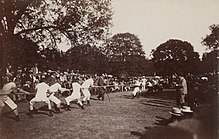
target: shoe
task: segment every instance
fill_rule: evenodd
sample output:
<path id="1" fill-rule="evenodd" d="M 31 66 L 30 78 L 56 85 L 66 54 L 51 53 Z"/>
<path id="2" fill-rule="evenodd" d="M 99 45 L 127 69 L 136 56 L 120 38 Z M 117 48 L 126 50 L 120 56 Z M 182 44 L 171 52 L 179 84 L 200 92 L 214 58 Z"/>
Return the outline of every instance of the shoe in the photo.
<path id="1" fill-rule="evenodd" d="M 82 100 L 82 104 L 84 104 L 86 102 Z"/>
<path id="2" fill-rule="evenodd" d="M 15 115 L 15 121 L 18 122 L 20 121 L 20 118 L 18 114 L 16 117 Z"/>
<path id="3" fill-rule="evenodd" d="M 90 102 L 91 101 L 87 100 L 87 105 L 90 106 L 91 106 Z"/>
<path id="4" fill-rule="evenodd" d="M 131 99 L 134 99 L 135 97 L 136 96 L 132 95 Z"/>
<path id="5" fill-rule="evenodd" d="M 71 111 L 70 106 L 68 104 L 66 107 L 66 111 Z"/>
<path id="6" fill-rule="evenodd" d="M 53 114 L 51 109 L 49 112 L 49 116 L 52 117 L 53 117 Z"/>
<path id="7" fill-rule="evenodd" d="M 32 120 L 33 117 L 33 110 L 30 110 L 29 115 Z"/>
<path id="8" fill-rule="evenodd" d="M 38 113 L 38 108 L 37 110 L 34 106 L 33 109 L 32 113 Z"/>
<path id="9" fill-rule="evenodd" d="M 84 109 L 84 106 L 83 105 L 79 106 L 82 108 L 80 109 Z"/>
<path id="10" fill-rule="evenodd" d="M 57 113 L 59 114 L 62 113 L 59 107 L 58 109 L 57 107 L 56 112 Z"/>
<path id="11" fill-rule="evenodd" d="M 97 99 L 100 100 L 101 100 L 99 95 L 98 97 L 97 95 Z"/>

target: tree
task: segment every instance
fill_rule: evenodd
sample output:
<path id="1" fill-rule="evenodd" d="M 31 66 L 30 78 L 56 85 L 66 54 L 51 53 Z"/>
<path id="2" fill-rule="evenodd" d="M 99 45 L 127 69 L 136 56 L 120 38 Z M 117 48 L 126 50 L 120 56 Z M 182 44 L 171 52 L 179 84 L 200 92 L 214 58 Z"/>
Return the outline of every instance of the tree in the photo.
<path id="1" fill-rule="evenodd" d="M 6 56 L 13 45 L 11 41 L 14 35 L 18 35 L 22 37 L 31 40 L 35 43 L 39 45 L 43 44 L 49 47 L 56 47 L 60 43 L 68 39 L 70 40 L 72 45 L 79 44 L 88 44 L 93 45 L 105 40 L 106 36 L 111 25 L 111 18 L 112 14 L 111 5 L 111 0 L 1 0 L 0 13 L 0 41 L 2 53 L 1 56 L 1 64 L 4 65 L 7 61 Z"/>
<path id="2" fill-rule="evenodd" d="M 36 62 L 37 64 L 40 58 L 41 60 L 41 57 L 39 53 L 40 49 L 39 49 L 38 45 L 37 45 L 30 40 L 25 39 L 20 37 L 21 36 L 14 36 L 12 40 L 10 41 L 14 44 L 12 48 L 11 46 L 9 52 L 7 56 L 8 61 L 14 68 L 19 67 L 32 67 Z"/>
<path id="3" fill-rule="evenodd" d="M 208 47 L 208 49 L 213 50 L 218 50 L 219 48 L 219 24 L 214 24 L 209 27 L 209 28 L 211 32 L 211 34 L 207 35 L 206 36 L 202 41 L 202 44 Z"/>
<path id="4" fill-rule="evenodd" d="M 143 69 L 141 68 L 141 64 L 145 59 L 145 54 L 142 48 L 142 45 L 140 41 L 136 35 L 129 33 L 120 33 L 113 36 L 113 37 L 109 39 L 104 51 L 105 51 L 105 53 L 108 58 L 110 64 L 112 68 L 111 72 L 113 73 L 117 73 L 123 71 L 123 70 L 127 72 L 129 73 L 127 74 L 138 74 L 143 73 Z"/>
<path id="5" fill-rule="evenodd" d="M 62 52 L 61 52 L 56 48 L 50 47 L 46 47 L 48 48 L 43 48 L 43 49 L 39 51 L 40 56 L 41 56 L 39 60 L 38 61 L 40 62 L 38 62 L 41 69 L 47 70 L 49 69 L 56 70 L 61 67 L 65 67 L 64 63 L 65 63 Z"/>
<path id="6" fill-rule="evenodd" d="M 77 46 L 73 47 L 67 51 L 65 56 L 68 62 L 69 68 L 75 70 L 83 71 L 87 73 L 106 73 L 107 71 L 107 64 L 106 57 L 99 48 L 90 46 L 91 45 L 85 45 L 83 46 Z"/>
<path id="7" fill-rule="evenodd" d="M 152 51 L 152 56 L 153 56 L 152 60 L 156 69 L 158 73 L 159 74 L 163 75 L 164 74 L 171 74 L 175 72 L 181 72 L 185 73 L 189 72 L 193 73 L 197 73 L 199 72 L 197 67 L 198 67 L 200 61 L 199 56 L 200 55 L 196 52 L 194 52 L 194 50 L 193 46 L 189 43 L 188 42 L 175 39 L 171 39 L 161 44 L 156 48 L 157 49 Z"/>
<path id="8" fill-rule="evenodd" d="M 202 66 L 201 64 L 202 68 L 202 72 L 205 73 L 216 73 L 218 70 L 218 64 L 219 60 L 218 58 L 219 54 L 219 50 L 214 50 L 208 53 L 204 53 L 202 59 Z"/>

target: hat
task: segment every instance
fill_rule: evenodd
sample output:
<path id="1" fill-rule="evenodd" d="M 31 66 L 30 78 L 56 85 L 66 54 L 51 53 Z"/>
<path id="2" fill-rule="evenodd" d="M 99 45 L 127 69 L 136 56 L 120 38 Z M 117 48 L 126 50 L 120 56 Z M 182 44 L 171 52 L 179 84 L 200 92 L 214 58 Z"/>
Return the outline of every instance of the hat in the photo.
<path id="1" fill-rule="evenodd" d="M 182 114 L 181 109 L 174 107 L 173 107 L 171 111 L 169 111 L 170 114 L 176 116 L 182 116 Z"/>
<path id="2" fill-rule="evenodd" d="M 51 73 L 55 73 L 55 71 L 49 70 L 46 72 Z"/>
<path id="3" fill-rule="evenodd" d="M 183 106 L 181 109 L 182 112 L 187 113 L 192 113 L 193 112 L 189 106 Z"/>

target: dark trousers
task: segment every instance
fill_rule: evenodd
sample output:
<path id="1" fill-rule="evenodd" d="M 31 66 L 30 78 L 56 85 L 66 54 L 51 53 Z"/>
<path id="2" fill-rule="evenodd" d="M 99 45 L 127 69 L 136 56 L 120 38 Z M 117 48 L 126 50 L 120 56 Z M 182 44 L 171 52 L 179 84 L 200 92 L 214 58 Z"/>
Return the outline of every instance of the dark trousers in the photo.
<path id="1" fill-rule="evenodd" d="M 104 99 L 105 89 L 103 87 L 99 87 L 98 89 L 98 93 L 99 93 L 97 97 L 99 99 L 105 100 Z"/>

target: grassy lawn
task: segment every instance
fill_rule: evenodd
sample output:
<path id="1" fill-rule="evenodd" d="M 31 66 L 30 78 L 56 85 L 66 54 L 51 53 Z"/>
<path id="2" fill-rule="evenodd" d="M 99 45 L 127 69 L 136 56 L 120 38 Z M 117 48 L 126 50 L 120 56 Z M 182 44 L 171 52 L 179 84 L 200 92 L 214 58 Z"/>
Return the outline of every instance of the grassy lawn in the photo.
<path id="1" fill-rule="evenodd" d="M 71 104 L 72 107 L 71 111 L 66 111 L 62 109 L 63 113 L 59 114 L 54 114 L 54 116 L 50 117 L 46 115 L 47 111 L 41 111 L 43 113 L 35 114 L 33 119 L 30 119 L 26 114 L 28 111 L 29 106 L 28 103 L 19 103 L 18 106 L 21 119 L 21 122 L 16 122 L 12 119 L 13 115 L 12 113 L 8 113 L 4 114 L 0 123 L 0 139 L 11 138 L 17 138 L 15 139 L 24 138 L 31 139 L 38 138 L 36 139 L 65 138 L 82 138 L 97 139 L 95 138 L 114 139 L 138 138 L 140 137 L 131 134 L 131 132 L 136 131 L 141 133 L 148 129 L 159 125 L 155 124 L 162 118 L 169 118 L 170 116 L 168 112 L 173 105 L 174 105 L 174 101 L 172 100 L 160 97 L 143 97 L 132 99 L 130 99 L 131 92 L 121 92 L 119 93 L 114 93 L 110 94 L 110 102 L 106 96 L 105 101 L 100 101 L 96 100 L 96 96 L 92 96 L 91 103 L 92 106 L 85 106 L 85 110 L 81 110 L 76 104 Z M 42 106 L 44 104 L 38 104 L 36 107 Z M 7 108 L 3 111 L 7 112 Z"/>

